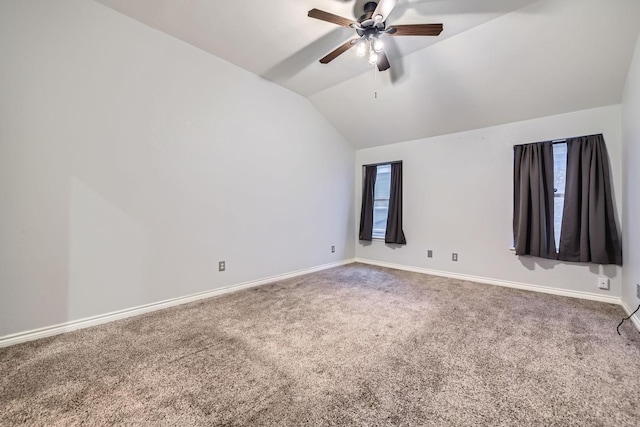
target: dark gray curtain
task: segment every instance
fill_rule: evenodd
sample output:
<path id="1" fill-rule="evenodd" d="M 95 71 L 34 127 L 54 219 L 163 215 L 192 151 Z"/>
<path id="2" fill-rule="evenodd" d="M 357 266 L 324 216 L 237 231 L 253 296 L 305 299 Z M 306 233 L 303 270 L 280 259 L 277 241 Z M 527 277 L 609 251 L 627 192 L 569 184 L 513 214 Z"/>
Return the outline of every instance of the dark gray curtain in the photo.
<path id="1" fill-rule="evenodd" d="M 559 249 L 559 259 L 567 261 L 622 265 L 622 254 L 620 238 L 615 220 L 608 154 L 603 136 L 601 134 L 568 139 L 567 146 L 566 188 Z"/>
<path id="2" fill-rule="evenodd" d="M 516 255 L 527 255 L 553 259 L 557 258 L 554 235 L 554 204 L 553 147 L 551 142 L 543 142 L 530 144 L 514 146 L 514 206 L 513 229 Z"/>
<path id="3" fill-rule="evenodd" d="M 374 206 L 374 194 L 377 171 L 377 165 L 366 166 L 362 193 L 362 201 L 360 222 L 359 235 L 359 240 L 372 241 L 373 220 Z"/>
<path id="4" fill-rule="evenodd" d="M 386 226 L 385 243 L 406 244 L 405 236 L 402 227 L 402 163 L 391 163 L 390 195 L 387 222 Z"/>

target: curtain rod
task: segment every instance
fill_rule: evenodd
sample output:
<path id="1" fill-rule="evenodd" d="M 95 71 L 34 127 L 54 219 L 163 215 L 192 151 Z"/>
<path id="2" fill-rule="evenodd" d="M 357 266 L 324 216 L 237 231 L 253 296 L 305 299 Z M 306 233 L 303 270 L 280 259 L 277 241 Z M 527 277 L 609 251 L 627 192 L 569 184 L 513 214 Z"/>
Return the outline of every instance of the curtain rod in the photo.
<path id="1" fill-rule="evenodd" d="M 514 148 L 516 146 L 520 146 L 532 144 L 536 144 L 545 142 L 549 142 L 553 144 L 561 143 L 565 143 L 566 142 L 570 139 L 574 139 L 587 137 L 591 137 L 600 135 L 604 135 L 601 133 L 597 134 L 594 134 L 577 137 L 563 138 L 550 141 L 530 142 L 531 143 L 518 144 L 514 144 Z"/>
<path id="2" fill-rule="evenodd" d="M 552 144 L 556 144 L 563 143 L 567 142 L 568 139 L 572 139 L 570 138 L 563 138 L 565 139 L 560 139 L 549 141 L 533 142 L 521 144 L 514 144 L 514 147 L 519 146 L 521 146 L 533 144 L 546 143 L 550 142 Z"/>
<path id="3" fill-rule="evenodd" d="M 394 164 L 402 163 L 401 159 L 400 161 L 381 162 L 380 163 L 366 164 L 362 165 L 362 167 L 377 166 L 381 165 Z"/>

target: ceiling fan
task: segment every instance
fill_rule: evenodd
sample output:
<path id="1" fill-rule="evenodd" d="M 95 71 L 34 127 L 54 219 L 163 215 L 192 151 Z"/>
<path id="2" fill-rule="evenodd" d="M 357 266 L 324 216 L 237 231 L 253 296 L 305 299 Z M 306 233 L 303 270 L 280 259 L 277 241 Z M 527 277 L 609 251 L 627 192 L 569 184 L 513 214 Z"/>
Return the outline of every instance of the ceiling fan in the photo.
<path id="1" fill-rule="evenodd" d="M 372 65 L 376 64 L 379 71 L 384 71 L 390 68 L 390 64 L 384 49 L 384 44 L 380 36 L 437 36 L 443 31 L 443 24 L 416 24 L 387 26 L 386 19 L 396 5 L 397 0 L 380 0 L 379 2 L 371 1 L 364 4 L 364 13 L 359 19 L 355 21 L 314 8 L 307 13 L 309 17 L 325 21 L 349 28 L 354 28 L 358 36 L 346 42 L 322 58 L 319 62 L 326 64 L 356 45 L 356 51 L 359 56 L 364 56 L 369 52 L 369 61 Z"/>

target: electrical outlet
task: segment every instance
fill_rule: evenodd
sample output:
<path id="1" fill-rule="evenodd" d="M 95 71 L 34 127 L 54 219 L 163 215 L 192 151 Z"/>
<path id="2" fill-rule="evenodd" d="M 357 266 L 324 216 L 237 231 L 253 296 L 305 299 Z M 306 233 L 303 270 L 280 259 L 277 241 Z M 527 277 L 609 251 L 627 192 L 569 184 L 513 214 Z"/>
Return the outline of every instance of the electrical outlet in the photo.
<path id="1" fill-rule="evenodd" d="M 637 286 L 637 298 L 640 299 L 640 284 L 635 285 Z"/>
<path id="2" fill-rule="evenodd" d="M 609 279 L 605 277 L 599 277 L 598 280 L 598 288 L 606 290 L 609 290 Z"/>
<path id="3" fill-rule="evenodd" d="M 433 256 L 433 252 L 432 250 L 428 250 L 427 252 L 427 256 L 428 258 L 432 258 Z"/>
<path id="4" fill-rule="evenodd" d="M 224 261 L 219 261 L 219 271 L 222 272 L 226 270 L 226 262 Z"/>
<path id="5" fill-rule="evenodd" d="M 458 261 L 458 254 L 456 253 L 452 253 L 452 261 Z"/>
<path id="6" fill-rule="evenodd" d="M 335 246 L 331 246 L 331 252 L 334 253 L 335 253 Z"/>

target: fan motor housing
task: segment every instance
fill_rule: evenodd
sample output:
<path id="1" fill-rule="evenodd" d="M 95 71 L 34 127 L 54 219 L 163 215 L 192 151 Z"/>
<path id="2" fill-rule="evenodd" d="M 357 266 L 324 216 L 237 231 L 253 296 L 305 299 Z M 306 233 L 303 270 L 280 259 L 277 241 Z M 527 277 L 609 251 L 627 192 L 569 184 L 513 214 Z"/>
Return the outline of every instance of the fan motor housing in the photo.
<path id="1" fill-rule="evenodd" d="M 361 37 L 367 38 L 367 39 L 376 37 L 380 32 L 380 28 L 374 25 L 368 27 L 364 27 L 361 29 L 356 29 L 356 33 Z"/>

